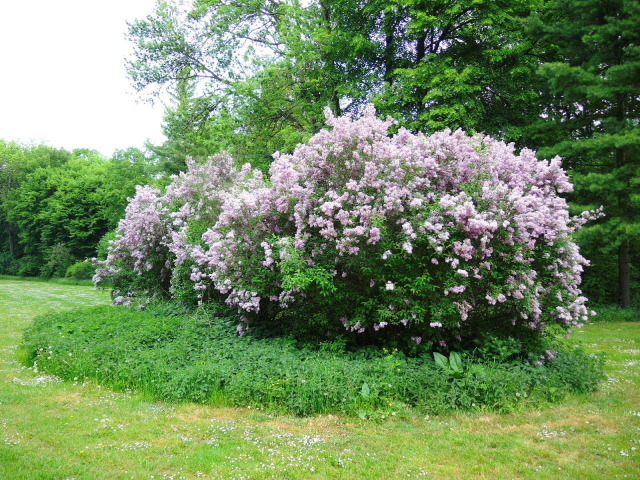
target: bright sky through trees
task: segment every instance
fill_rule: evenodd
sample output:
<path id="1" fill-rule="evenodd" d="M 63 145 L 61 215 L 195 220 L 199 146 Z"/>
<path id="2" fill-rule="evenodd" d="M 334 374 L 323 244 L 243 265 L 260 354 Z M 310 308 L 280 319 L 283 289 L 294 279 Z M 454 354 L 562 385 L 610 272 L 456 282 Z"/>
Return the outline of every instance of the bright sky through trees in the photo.
<path id="1" fill-rule="evenodd" d="M 82 0 L 32 0 L 28 2 L 16 0 L 1 0 L 0 5 L 0 138 L 7 140 L 43 142 L 53 147 L 95 149 L 106 155 L 111 155 L 114 149 L 123 149 L 131 146 L 142 147 L 147 138 L 157 143 L 162 140 L 162 107 L 139 102 L 126 76 L 124 61 L 130 50 L 129 42 L 125 38 L 126 22 L 145 16 L 152 12 L 155 0 L 111 0 L 107 3 Z"/>

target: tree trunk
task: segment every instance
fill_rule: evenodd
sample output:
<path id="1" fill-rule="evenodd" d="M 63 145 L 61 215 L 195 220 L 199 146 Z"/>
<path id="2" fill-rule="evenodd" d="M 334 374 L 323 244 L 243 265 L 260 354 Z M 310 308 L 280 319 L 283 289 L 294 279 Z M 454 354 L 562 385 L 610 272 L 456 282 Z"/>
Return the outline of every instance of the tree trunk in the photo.
<path id="1" fill-rule="evenodd" d="M 335 85 L 332 85 L 331 100 L 331 105 L 333 112 L 334 116 L 340 116 L 342 112 L 340 104 L 340 99 Z M 321 1 L 320 4 L 323 14 L 323 18 L 327 29 L 330 33 L 332 31 L 331 18 L 331 14 L 328 5 L 326 5 L 326 2 Z M 333 66 L 333 77 L 336 78 L 335 72 L 337 71 L 334 60 L 328 63 Z"/>
<path id="2" fill-rule="evenodd" d="M 8 222 L 5 222 L 6 229 L 7 233 L 7 237 L 9 249 L 10 256 L 15 259 L 15 230 L 12 224 Z"/>
<path id="3" fill-rule="evenodd" d="M 629 308 L 631 305 L 631 280 L 629 258 L 630 247 L 628 239 L 623 240 L 618 249 L 619 279 L 620 299 L 620 303 L 623 308 Z"/>
<path id="4" fill-rule="evenodd" d="M 416 118 L 419 118 L 426 109 L 425 103 L 425 99 L 427 92 L 426 88 L 422 86 L 417 86 L 415 94 L 415 104 L 417 108 L 417 113 Z M 416 51 L 417 53 L 414 68 L 419 68 L 420 64 L 426 56 L 426 48 L 427 34 L 425 33 L 419 37 L 416 43 Z"/>
<path id="5" fill-rule="evenodd" d="M 15 245 L 13 228 L 9 227 L 8 231 L 9 249 L 10 254 L 12 258 L 15 258 Z"/>
<path id="6" fill-rule="evenodd" d="M 427 36 L 425 32 L 417 39 L 416 46 L 416 58 L 415 67 L 417 67 L 422 60 L 426 54 L 426 44 Z"/>
<path id="7" fill-rule="evenodd" d="M 394 79 L 393 73 L 396 66 L 395 63 L 395 20 L 390 12 L 385 12 L 383 26 L 385 38 L 384 54 L 384 69 L 385 67 L 384 77 L 385 83 L 386 81 L 390 87 L 393 83 Z"/>
<path id="8" fill-rule="evenodd" d="M 629 254 L 630 252 L 630 246 L 628 238 L 623 240 L 618 249 L 619 286 L 620 298 L 620 305 L 624 308 L 629 308 L 631 305 L 631 280 Z M 629 190 L 629 179 L 627 179 L 627 188 L 625 193 L 619 199 L 620 206 L 623 212 L 627 211 L 630 203 L 628 194 Z M 624 149 L 617 148 L 615 152 L 616 164 L 619 167 L 625 166 L 626 161 Z"/>

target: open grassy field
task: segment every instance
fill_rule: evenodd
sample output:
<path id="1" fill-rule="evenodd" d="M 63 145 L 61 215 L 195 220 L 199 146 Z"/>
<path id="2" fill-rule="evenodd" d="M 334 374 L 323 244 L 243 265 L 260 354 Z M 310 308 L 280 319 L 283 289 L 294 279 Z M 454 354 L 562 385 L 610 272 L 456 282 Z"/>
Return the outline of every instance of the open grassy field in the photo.
<path id="1" fill-rule="evenodd" d="M 599 393 L 591 396 L 571 398 L 563 404 L 505 415 L 478 413 L 436 417 L 408 416 L 375 422 L 336 416 L 301 418 L 269 415 L 253 409 L 217 408 L 187 404 L 173 405 L 150 401 L 132 392 L 113 392 L 91 383 L 65 382 L 21 366 L 15 356 L 23 331 L 34 316 L 53 310 L 61 310 L 108 303 L 108 295 L 88 287 L 1 278 L 0 283 L 0 479 L 89 479 L 322 479 L 393 479 L 408 478 L 469 479 L 635 479 L 640 478 L 640 322 L 599 323 L 590 325 L 574 336 L 592 352 L 606 352 L 608 380 Z"/>

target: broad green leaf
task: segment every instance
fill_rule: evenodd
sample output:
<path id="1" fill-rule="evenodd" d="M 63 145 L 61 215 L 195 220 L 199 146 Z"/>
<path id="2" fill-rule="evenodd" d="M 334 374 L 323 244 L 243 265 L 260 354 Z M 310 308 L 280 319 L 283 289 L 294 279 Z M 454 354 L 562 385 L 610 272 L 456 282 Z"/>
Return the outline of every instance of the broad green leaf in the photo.
<path id="1" fill-rule="evenodd" d="M 370 393 L 370 388 L 368 384 L 369 383 L 363 383 L 361 390 L 361 396 L 365 398 L 369 397 Z"/>
<path id="2" fill-rule="evenodd" d="M 446 370 L 449 370 L 449 362 L 447 358 L 443 355 L 439 353 L 435 352 L 434 352 L 433 356 L 435 361 L 438 366 Z"/>
<path id="3" fill-rule="evenodd" d="M 462 362 L 460 355 L 456 352 L 451 352 L 449 360 L 450 369 L 457 373 L 461 373 L 463 371 L 463 367 Z"/>

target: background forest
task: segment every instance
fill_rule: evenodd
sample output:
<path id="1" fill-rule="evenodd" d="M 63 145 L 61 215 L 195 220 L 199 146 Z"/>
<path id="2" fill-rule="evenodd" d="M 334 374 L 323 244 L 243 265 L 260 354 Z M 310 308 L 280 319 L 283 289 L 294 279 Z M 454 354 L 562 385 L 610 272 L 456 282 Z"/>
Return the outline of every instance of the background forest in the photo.
<path id="1" fill-rule="evenodd" d="M 182 5 L 175 2 L 158 2 L 155 12 L 129 25 L 130 38 L 135 47 L 135 59 L 128 64 L 130 80 L 144 98 L 172 98 L 163 122 L 167 141 L 144 152 L 134 149 L 119 151 L 110 160 L 91 150 L 63 151 L 44 146 L 0 142 L 0 274 L 91 277 L 93 267 L 84 259 L 105 255 L 107 245 L 137 184 L 167 185 L 169 176 L 185 170 L 187 155 L 199 159 L 227 150 L 236 161 L 267 171 L 274 152 L 290 153 L 324 126 L 323 108 L 329 106 L 334 114 L 359 118 L 368 102 L 374 104 L 379 116 L 395 118 L 394 126 L 429 134 L 448 128 L 483 133 L 536 151 L 541 159 L 560 155 L 576 187 L 569 199 L 576 213 L 603 205 L 606 216 L 580 230 L 577 242 L 592 265 L 584 275 L 583 291 L 593 304 L 638 304 L 640 227 L 640 6 L 636 0 L 518 0 L 514 1 L 450 0 L 297 1 L 293 0 L 195 0 Z"/>

